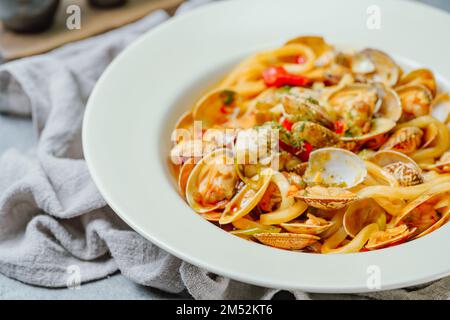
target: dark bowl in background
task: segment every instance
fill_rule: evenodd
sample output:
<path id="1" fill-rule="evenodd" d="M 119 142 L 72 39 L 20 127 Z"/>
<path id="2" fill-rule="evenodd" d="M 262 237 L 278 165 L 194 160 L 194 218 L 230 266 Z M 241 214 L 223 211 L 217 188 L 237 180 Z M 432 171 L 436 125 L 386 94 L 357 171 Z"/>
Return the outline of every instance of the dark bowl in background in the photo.
<path id="1" fill-rule="evenodd" d="M 0 18 L 7 29 L 17 32 L 26 33 L 43 31 L 50 27 L 54 20 L 54 17 L 59 6 L 60 0 L 0 0 Z M 117 7 L 125 4 L 128 0 L 87 0 L 92 7 L 105 8 Z"/>
<path id="2" fill-rule="evenodd" d="M 53 22 L 55 14 L 59 4 L 60 0 L 0 0 L 0 18 L 7 29 L 17 32 L 39 32 L 48 28 Z"/>
<path id="3" fill-rule="evenodd" d="M 101 8 L 115 7 L 123 5 L 128 1 L 126 0 L 89 0 L 89 3 L 93 6 Z"/>

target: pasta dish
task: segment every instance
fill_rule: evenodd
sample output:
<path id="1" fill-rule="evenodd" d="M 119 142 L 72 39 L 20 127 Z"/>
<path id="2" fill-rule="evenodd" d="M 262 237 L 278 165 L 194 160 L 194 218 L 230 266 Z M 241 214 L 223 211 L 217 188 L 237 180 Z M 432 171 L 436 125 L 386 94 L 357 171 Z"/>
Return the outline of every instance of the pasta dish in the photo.
<path id="1" fill-rule="evenodd" d="M 259 52 L 244 60 L 203 96 L 178 121 L 172 136 L 171 164 L 181 195 L 195 212 L 222 229 L 238 237 L 280 249 L 316 253 L 347 253 L 369 251 L 394 246 L 423 236 L 446 224 L 450 213 L 450 157 L 449 144 L 450 96 L 438 86 L 432 71 L 425 69 L 406 71 L 392 58 L 380 50 L 368 48 L 359 51 L 338 49 L 317 36 L 302 36 L 291 40 L 279 48 Z"/>

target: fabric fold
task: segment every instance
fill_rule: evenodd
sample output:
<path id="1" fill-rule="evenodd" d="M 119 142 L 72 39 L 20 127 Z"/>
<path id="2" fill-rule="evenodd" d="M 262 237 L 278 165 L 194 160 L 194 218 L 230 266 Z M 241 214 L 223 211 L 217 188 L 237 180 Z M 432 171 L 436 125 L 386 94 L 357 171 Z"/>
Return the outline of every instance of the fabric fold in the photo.
<path id="1" fill-rule="evenodd" d="M 90 177 L 83 155 L 81 144 L 81 130 L 86 101 L 96 82 L 106 67 L 123 49 L 140 35 L 168 19 L 167 13 L 158 11 L 136 22 L 116 30 L 85 40 L 70 44 L 45 54 L 8 63 L 0 67 L 0 113 L 31 117 L 36 131 L 36 146 L 24 155 L 15 150 L 9 150 L 0 156 L 0 272 L 7 276 L 29 284 L 50 287 L 65 287 L 73 283 L 74 271 L 82 283 L 103 278 L 117 271 L 138 284 L 149 286 L 173 293 L 180 293 L 186 290 L 196 299 L 271 299 L 279 291 L 246 284 L 213 274 L 182 261 L 157 247 L 132 230 L 107 206 Z M 361 295 L 357 298 L 391 298 L 424 298 L 449 299 L 450 277 L 432 284 L 413 290 L 397 290 Z M 292 292 L 297 299 L 356 297 L 347 295 L 317 295 L 300 292 Z M 187 3 L 179 9 L 179 15 L 207 2 L 201 0 Z"/>

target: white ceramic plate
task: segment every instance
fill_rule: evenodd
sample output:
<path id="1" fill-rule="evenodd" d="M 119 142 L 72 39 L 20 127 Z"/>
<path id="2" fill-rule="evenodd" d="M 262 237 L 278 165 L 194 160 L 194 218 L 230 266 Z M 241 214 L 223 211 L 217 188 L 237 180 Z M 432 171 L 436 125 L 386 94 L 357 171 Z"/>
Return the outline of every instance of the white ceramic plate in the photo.
<path id="1" fill-rule="evenodd" d="M 132 228 L 157 245 L 182 259 L 213 272 L 242 281 L 263 286 L 290 289 L 300 289 L 312 292 L 362 292 L 372 290 L 367 284 L 371 276 L 381 276 L 381 290 L 413 285 L 437 279 L 450 273 L 450 223 L 421 239 L 388 249 L 364 253 L 340 255 L 317 255 L 284 251 L 249 242 L 224 232 L 192 212 L 178 194 L 166 165 L 170 144 L 170 134 L 177 118 L 212 84 L 222 76 L 240 59 L 259 49 L 281 45 L 285 40 L 301 34 L 316 34 L 325 36 L 330 43 L 348 45 L 358 48 L 369 46 L 383 50 L 407 63 L 413 63 L 429 67 L 443 79 L 450 79 L 450 16 L 438 10 L 411 2 L 390 0 L 351 0 L 345 1 L 323 0 L 308 1 L 294 0 L 250 0 L 215 3 L 175 18 L 146 34 L 119 56 L 102 76 L 90 98 L 84 121 L 83 136 L 84 152 L 93 178 L 102 194 L 111 206 Z M 380 9 L 381 29 L 371 29 L 367 27 L 368 11 Z"/>

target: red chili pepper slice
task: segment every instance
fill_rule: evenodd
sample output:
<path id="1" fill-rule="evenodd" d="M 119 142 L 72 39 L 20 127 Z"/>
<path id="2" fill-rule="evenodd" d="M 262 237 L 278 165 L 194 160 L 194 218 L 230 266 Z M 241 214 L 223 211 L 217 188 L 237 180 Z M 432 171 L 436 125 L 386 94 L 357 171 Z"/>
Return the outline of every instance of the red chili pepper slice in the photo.
<path id="1" fill-rule="evenodd" d="M 282 125 L 286 130 L 291 131 L 292 129 L 293 123 L 286 118 L 286 119 L 283 120 Z"/>
<path id="2" fill-rule="evenodd" d="M 223 114 L 228 114 L 232 113 L 232 108 L 228 106 L 224 105 L 220 108 L 220 112 Z"/>
<path id="3" fill-rule="evenodd" d="M 345 125 L 340 121 L 335 121 L 334 124 L 334 129 L 335 133 L 340 134 L 344 133 Z"/>
<path id="4" fill-rule="evenodd" d="M 310 154 L 313 150 L 314 149 L 312 145 L 307 142 L 303 142 L 303 148 L 298 148 L 285 143 L 283 141 L 279 140 L 279 145 L 281 149 L 294 155 L 300 158 L 300 160 L 304 162 L 308 161 Z"/>
<path id="5" fill-rule="evenodd" d="M 309 159 L 310 154 L 313 150 L 313 146 L 307 142 L 305 141 L 303 144 L 303 151 L 299 156 L 300 160 L 303 161 L 308 161 Z"/>
<path id="6" fill-rule="evenodd" d="M 280 82 L 280 76 L 286 73 L 286 71 L 281 67 L 271 67 L 263 71 L 263 79 L 266 85 L 270 86 L 274 86 L 278 87 L 283 85 Z"/>
<path id="7" fill-rule="evenodd" d="M 288 73 L 284 68 L 280 67 L 271 67 L 263 71 L 263 79 L 266 85 L 269 86 L 281 87 L 282 86 L 304 86 L 309 84 L 310 80 L 306 77 L 292 74 Z"/>
<path id="8" fill-rule="evenodd" d="M 301 153 L 303 151 L 299 148 L 297 148 L 285 143 L 281 140 L 279 140 L 279 146 L 281 149 L 294 155 L 297 155 Z"/>

